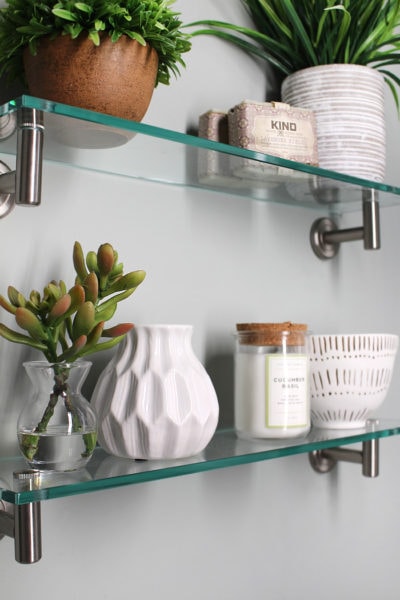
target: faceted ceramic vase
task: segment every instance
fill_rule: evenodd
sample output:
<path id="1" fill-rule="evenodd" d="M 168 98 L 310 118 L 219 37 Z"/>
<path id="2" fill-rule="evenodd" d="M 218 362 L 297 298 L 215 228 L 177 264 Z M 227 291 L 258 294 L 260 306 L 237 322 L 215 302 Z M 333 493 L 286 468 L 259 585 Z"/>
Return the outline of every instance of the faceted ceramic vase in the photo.
<path id="1" fill-rule="evenodd" d="M 78 361 L 70 364 L 64 363 L 51 364 L 44 361 L 33 361 L 23 363 L 32 385 L 32 394 L 19 418 L 17 427 L 20 450 L 30 466 L 36 469 L 51 471 L 71 471 L 84 467 L 92 455 L 96 445 L 97 435 L 97 423 L 96 416 L 89 403 L 81 394 L 81 386 L 91 366 L 89 361 Z"/>
<path id="2" fill-rule="evenodd" d="M 385 154 L 386 148 L 384 98 L 384 79 L 381 73 L 370 67 L 353 64 L 328 64 L 303 69 L 288 76 L 282 83 L 282 101 L 292 105 L 313 110 L 316 118 L 319 167 L 370 180 L 383 181 L 385 173 Z"/>
<path id="3" fill-rule="evenodd" d="M 192 325 L 149 325 L 135 327 L 124 339 L 114 357 L 102 373 L 94 390 L 91 402 L 97 414 L 99 425 L 99 443 L 108 453 L 121 457 L 139 459 L 172 459 L 192 456 L 203 450 L 211 439 L 217 427 L 219 408 L 213 384 L 205 369 L 193 352 L 191 343 Z"/>

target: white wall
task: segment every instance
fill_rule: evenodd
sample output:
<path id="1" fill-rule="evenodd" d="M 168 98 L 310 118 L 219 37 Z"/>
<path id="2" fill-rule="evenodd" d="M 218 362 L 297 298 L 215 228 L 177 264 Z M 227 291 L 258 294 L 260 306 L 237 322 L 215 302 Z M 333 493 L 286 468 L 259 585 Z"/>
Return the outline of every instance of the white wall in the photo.
<path id="1" fill-rule="evenodd" d="M 358 466 L 342 464 L 333 475 L 319 476 L 310 469 L 306 455 L 43 503 L 43 559 L 34 567 L 15 564 L 11 539 L 0 541 L 0 587 L 2 597 L 13 600 L 26 597 L 43 600 L 107 599 L 236 600 L 242 598 L 284 600 L 311 598 L 327 600 L 398 599 L 399 511 L 400 488 L 398 464 L 400 437 L 382 441 L 380 477 L 374 481 L 362 477 Z M 302 209 L 271 205 L 197 191 L 137 182 L 45 165 L 42 207 L 38 209 L 17 209 L 0 224 L 0 291 L 11 283 L 27 291 L 66 271 L 72 275 L 70 255 L 75 238 L 88 250 L 107 240 L 116 245 L 127 268 L 145 268 L 149 274 L 144 284 L 121 309 L 121 317 L 139 322 L 185 322 L 194 324 L 194 347 L 214 379 L 226 423 L 232 413 L 232 332 L 237 321 L 292 319 L 308 323 L 315 332 L 400 332 L 397 208 L 382 210 L 382 250 L 366 253 L 358 242 L 343 247 L 336 261 L 325 263 L 314 258 L 308 242 L 309 228 L 317 214 Z M 157 88 L 145 121 L 184 132 L 195 125 L 199 114 L 212 107 L 230 107 L 245 98 L 263 100 L 267 93 L 264 70 L 240 52 L 216 40 L 196 38 L 181 79 L 167 88 Z M 0 446 L 9 448 L 13 442 L 15 419 L 21 405 L 20 363 L 23 351 L 0 340 Z M 238 0 L 177 0 L 185 22 L 198 18 L 238 20 L 243 16 Z M 397 154 L 399 125 L 392 102 L 388 95 L 388 181 L 398 184 Z M 391 390 L 381 414 L 399 416 L 397 401 L 400 385 L 400 367 L 398 363 Z M 360 225 L 360 212 L 344 217 L 343 226 Z M 97 357 L 95 370 L 102 368 L 106 359 Z"/>

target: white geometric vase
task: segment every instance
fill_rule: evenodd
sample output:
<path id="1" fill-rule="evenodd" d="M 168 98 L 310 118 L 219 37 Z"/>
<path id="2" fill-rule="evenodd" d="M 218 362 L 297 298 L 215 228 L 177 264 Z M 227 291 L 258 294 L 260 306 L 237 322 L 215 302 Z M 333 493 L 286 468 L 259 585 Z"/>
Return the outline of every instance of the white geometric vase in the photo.
<path id="1" fill-rule="evenodd" d="M 303 69 L 290 75 L 283 81 L 281 91 L 282 101 L 297 107 L 307 108 L 313 110 L 316 118 L 319 167 L 358 177 L 382 182 L 385 175 L 386 155 L 385 113 L 384 100 L 384 76 L 374 68 L 353 64 L 328 64 Z"/>
<path id="2" fill-rule="evenodd" d="M 193 352 L 191 341 L 193 327 L 189 325 L 145 325 L 135 327 L 124 339 L 113 358 L 103 371 L 94 390 L 91 403 L 98 417 L 98 439 L 101 446 L 112 455 L 136 459 L 171 459 L 193 456 L 205 448 L 214 434 L 218 423 L 219 407 L 216 394 L 210 378 L 205 369 Z"/>

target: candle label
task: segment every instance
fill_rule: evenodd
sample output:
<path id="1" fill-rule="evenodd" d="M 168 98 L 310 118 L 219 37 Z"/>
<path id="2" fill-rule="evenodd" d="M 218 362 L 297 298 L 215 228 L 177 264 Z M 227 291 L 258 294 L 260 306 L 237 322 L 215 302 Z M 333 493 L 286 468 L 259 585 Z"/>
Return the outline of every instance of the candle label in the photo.
<path id="1" fill-rule="evenodd" d="M 274 354 L 266 356 L 266 376 L 265 383 L 266 398 L 265 425 L 269 428 L 285 428 L 306 426 L 308 422 L 308 406 L 309 402 L 308 385 L 308 359 L 306 355 L 298 354 Z"/>

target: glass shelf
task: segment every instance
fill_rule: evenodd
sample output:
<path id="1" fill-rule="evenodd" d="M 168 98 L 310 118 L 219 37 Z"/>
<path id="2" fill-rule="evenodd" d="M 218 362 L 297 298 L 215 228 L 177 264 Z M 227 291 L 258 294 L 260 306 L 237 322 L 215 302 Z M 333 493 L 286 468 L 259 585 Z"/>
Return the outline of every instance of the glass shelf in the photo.
<path id="1" fill-rule="evenodd" d="M 67 473 L 40 474 L 37 479 L 35 489 L 26 491 L 13 487 L 13 473 L 26 470 L 26 464 L 21 457 L 0 459 L 0 499 L 19 505 L 31 502 L 58 498 L 128 485 L 158 480 L 273 459 L 371 440 L 400 434 L 400 419 L 372 421 L 366 429 L 332 430 L 312 429 L 307 437 L 275 440 L 249 440 L 239 439 L 233 430 L 218 430 L 209 445 L 201 454 L 187 459 L 163 461 L 138 461 L 110 456 L 98 447 L 92 458 L 84 470 Z"/>
<path id="2" fill-rule="evenodd" d="M 16 111 L 21 108 L 39 109 L 44 113 L 45 134 L 44 157 L 49 161 L 103 173 L 115 174 L 141 180 L 188 187 L 193 187 L 244 196 L 250 199 L 274 202 L 311 208 L 334 214 L 360 209 L 362 189 L 372 189 L 378 190 L 381 206 L 400 204 L 400 187 L 361 179 L 225 144 L 218 143 L 194 136 L 106 115 L 28 96 L 23 96 L 0 106 L 0 116 L 4 122 L 0 126 L 0 130 L 7 131 L 11 126 L 8 119 L 14 119 Z M 0 143 L 1 154 L 15 155 L 16 149 L 15 133 Z"/>
<path id="3" fill-rule="evenodd" d="M 383 205 L 400 204 L 400 188 L 385 184 L 358 179 L 287 160 L 203 139 L 198 137 L 121 119 L 27 96 L 23 96 L 0 106 L 0 133 L 11 132 L 16 122 L 17 110 L 25 108 L 43 110 L 45 130 L 44 157 L 48 160 L 56 163 L 103 173 L 115 174 L 141 180 L 212 190 L 245 196 L 250 199 L 270 201 L 312 208 L 336 213 L 360 208 L 363 189 L 371 188 L 379 191 L 380 200 Z M 272 441 L 238 439 L 233 430 L 218 431 L 205 451 L 199 455 L 188 459 L 175 461 L 136 461 L 112 457 L 99 448 L 84 471 L 60 474 L 40 474 L 33 490 L 23 490 L 15 486 L 12 473 L 25 470 L 26 465 L 22 457 L 0 458 L 0 499 L 20 505 L 38 501 L 216 469 L 292 455 L 400 434 L 400 420 L 382 422 L 364 430 L 312 430 L 307 438 Z M 16 156 L 16 133 L 11 134 L 1 142 L 0 153 Z"/>

